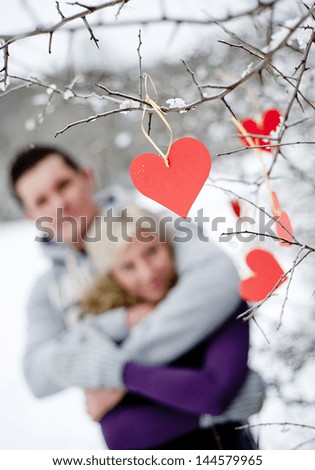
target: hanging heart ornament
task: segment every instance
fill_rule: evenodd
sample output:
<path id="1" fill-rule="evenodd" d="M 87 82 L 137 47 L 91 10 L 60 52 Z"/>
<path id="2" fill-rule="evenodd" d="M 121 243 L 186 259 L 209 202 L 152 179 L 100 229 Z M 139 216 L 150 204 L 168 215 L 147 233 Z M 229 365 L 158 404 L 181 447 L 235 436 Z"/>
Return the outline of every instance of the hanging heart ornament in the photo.
<path id="1" fill-rule="evenodd" d="M 130 175 L 134 185 L 141 193 L 176 213 L 181 217 L 186 218 L 190 209 L 209 175 L 211 168 L 211 159 L 210 154 L 206 146 L 196 138 L 186 137 L 173 142 L 167 157 L 169 167 L 167 167 L 164 161 L 159 155 L 151 153 L 142 154 L 136 157 L 132 162 L 130 166 Z"/>

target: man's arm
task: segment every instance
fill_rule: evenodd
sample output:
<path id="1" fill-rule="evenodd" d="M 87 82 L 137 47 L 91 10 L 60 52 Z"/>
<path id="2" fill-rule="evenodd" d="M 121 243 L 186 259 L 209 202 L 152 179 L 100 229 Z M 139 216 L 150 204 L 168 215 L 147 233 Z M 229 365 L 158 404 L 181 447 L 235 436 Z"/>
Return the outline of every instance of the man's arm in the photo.
<path id="1" fill-rule="evenodd" d="M 175 258 L 176 266 L 179 277 L 178 283 L 171 290 L 167 296 L 145 320 L 132 329 L 131 333 L 121 346 L 131 359 L 144 364 L 161 365 L 169 362 L 175 359 L 207 337 L 211 333 L 215 331 L 234 313 L 241 301 L 238 290 L 239 282 L 239 277 L 233 263 L 227 255 L 213 244 L 200 241 L 196 236 L 189 242 L 177 243 L 175 247 Z"/>
<path id="2" fill-rule="evenodd" d="M 50 275 L 44 275 L 36 284 L 33 289 L 27 305 L 27 321 L 26 344 L 23 363 L 25 378 L 31 390 L 35 396 L 39 398 L 58 392 L 64 388 L 57 383 L 48 371 L 47 365 L 54 350 L 55 346 L 55 340 L 65 331 L 66 327 L 61 314 L 52 307 L 50 300 L 47 294 L 47 285 L 50 280 Z"/>
<path id="3" fill-rule="evenodd" d="M 52 281 L 49 273 L 40 279 L 33 289 L 27 305 L 27 334 L 24 358 L 24 372 L 27 383 L 35 396 L 39 398 L 58 392 L 68 386 L 60 381 L 58 375 L 54 372 L 53 361 L 57 353 L 62 351 L 61 344 L 70 344 L 77 349 L 76 355 L 82 366 L 84 361 L 81 356 L 85 354 L 86 336 L 90 329 L 96 329 L 99 335 L 103 336 L 105 345 L 107 336 L 117 341 L 123 339 L 128 332 L 125 309 L 115 309 L 100 316 L 89 316 L 87 320 L 80 322 L 75 329 L 68 329 L 64 320 L 63 312 L 54 307 L 48 294 L 48 287 Z M 96 347 L 91 338 L 89 350 L 93 351 Z M 90 372 L 86 371 L 87 379 L 86 386 L 88 386 L 90 378 Z"/>

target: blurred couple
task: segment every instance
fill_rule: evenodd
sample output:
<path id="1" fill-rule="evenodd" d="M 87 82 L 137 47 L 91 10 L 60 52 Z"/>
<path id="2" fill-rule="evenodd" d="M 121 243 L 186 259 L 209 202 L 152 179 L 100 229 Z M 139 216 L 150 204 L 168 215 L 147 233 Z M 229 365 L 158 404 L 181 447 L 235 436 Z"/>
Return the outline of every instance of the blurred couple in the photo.
<path id="1" fill-rule="evenodd" d="M 174 229 L 169 226 L 165 233 L 161 233 L 160 217 L 134 204 L 131 200 L 126 203 L 117 191 L 106 190 L 100 198 L 94 197 L 94 181 L 91 171 L 81 167 L 64 151 L 55 147 L 37 146 L 19 153 L 11 165 L 11 185 L 26 217 L 32 220 L 45 231 L 39 242 L 52 263 L 51 270 L 41 277 L 31 293 L 27 308 L 28 328 L 24 365 L 26 379 L 35 396 L 41 398 L 73 386 L 85 389 L 87 411 L 94 420 L 99 421 L 108 449 L 257 449 L 256 444 L 247 428 L 237 429 L 246 424 L 249 417 L 261 410 L 264 394 L 264 386 L 259 375 L 248 367 L 249 324 L 235 318 L 248 307 L 238 294 L 239 277 L 231 260 L 213 244 L 199 241 L 195 225 L 185 222 L 193 235 L 189 241 L 174 241 Z M 112 236 L 108 236 L 108 219 L 106 215 L 110 209 L 115 215 L 115 221 L 111 226 Z M 58 209 L 62 215 L 62 221 L 58 216 Z"/>

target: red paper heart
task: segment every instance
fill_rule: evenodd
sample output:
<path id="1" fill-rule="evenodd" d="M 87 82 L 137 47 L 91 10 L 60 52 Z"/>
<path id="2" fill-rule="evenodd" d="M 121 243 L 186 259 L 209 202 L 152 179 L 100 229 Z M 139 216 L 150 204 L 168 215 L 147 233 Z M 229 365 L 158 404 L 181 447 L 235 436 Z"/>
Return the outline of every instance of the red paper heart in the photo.
<path id="1" fill-rule="evenodd" d="M 231 205 L 236 216 L 240 218 L 241 208 L 239 201 L 237 199 L 233 199 L 231 202 Z"/>
<path id="2" fill-rule="evenodd" d="M 167 168 L 162 158 L 156 154 L 148 153 L 137 156 L 132 162 L 130 166 L 130 175 L 133 182 L 136 187 L 141 193 L 175 212 L 182 217 L 185 218 L 208 176 L 211 168 L 211 158 L 208 150 L 203 143 L 193 138 L 187 137 L 175 141 L 172 145 L 168 156 L 169 168 Z"/>
<path id="3" fill-rule="evenodd" d="M 283 238 L 289 241 L 293 242 L 294 240 L 292 236 L 278 223 L 277 224 L 278 220 L 289 232 L 293 234 L 293 229 L 291 224 L 290 219 L 287 213 L 283 211 L 280 216 L 277 217 L 276 228 L 276 232 L 278 237 Z M 282 240 L 280 240 L 280 244 L 284 246 L 287 246 L 292 247 L 291 243 L 286 242 Z"/>
<path id="4" fill-rule="evenodd" d="M 272 254 L 265 250 L 259 249 L 255 249 L 247 254 L 246 259 L 247 264 L 254 274 L 252 277 L 251 277 L 240 282 L 240 294 L 243 299 L 247 301 L 255 302 L 263 300 L 270 293 L 284 273 L 282 269 Z M 278 286 L 280 286 L 286 279 L 285 277 Z"/>
<path id="5" fill-rule="evenodd" d="M 266 136 L 266 139 L 262 138 L 251 138 L 241 137 L 241 141 L 245 146 L 250 146 L 252 140 L 256 146 L 262 146 L 270 144 L 270 142 L 267 138 L 271 132 L 276 130 L 280 122 L 281 114 L 277 109 L 270 109 L 263 114 L 262 119 L 260 123 L 258 123 L 254 120 L 250 118 L 241 121 L 242 125 L 248 134 L 261 135 Z M 271 153 L 271 148 L 266 147 L 261 149 Z"/>

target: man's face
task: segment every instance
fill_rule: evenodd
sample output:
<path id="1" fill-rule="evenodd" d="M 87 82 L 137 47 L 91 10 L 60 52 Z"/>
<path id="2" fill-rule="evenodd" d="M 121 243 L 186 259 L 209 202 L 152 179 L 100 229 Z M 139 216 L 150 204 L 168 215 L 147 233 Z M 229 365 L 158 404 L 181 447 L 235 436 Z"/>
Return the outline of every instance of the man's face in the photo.
<path id="1" fill-rule="evenodd" d="M 20 177 L 16 185 L 16 191 L 24 206 L 26 217 L 38 222 L 40 218 L 46 218 L 39 223 L 52 234 L 55 240 L 77 244 L 79 248 L 83 245 L 81 237 L 85 235 L 87 228 L 99 210 L 93 199 L 94 181 L 90 171 L 86 170 L 77 171 L 67 165 L 58 154 L 51 154 Z"/>

